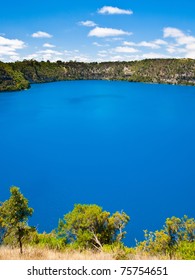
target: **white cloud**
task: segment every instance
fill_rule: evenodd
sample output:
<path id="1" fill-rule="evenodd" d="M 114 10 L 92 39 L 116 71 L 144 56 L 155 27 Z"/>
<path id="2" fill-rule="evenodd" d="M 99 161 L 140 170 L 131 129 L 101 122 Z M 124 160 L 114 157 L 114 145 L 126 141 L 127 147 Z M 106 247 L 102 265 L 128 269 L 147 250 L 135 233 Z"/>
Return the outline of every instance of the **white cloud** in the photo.
<path id="1" fill-rule="evenodd" d="M 47 43 L 46 43 L 42 45 L 44 46 L 43 47 L 49 48 L 53 48 L 57 46 Z"/>
<path id="2" fill-rule="evenodd" d="M 195 37 L 187 35 L 182 35 L 184 36 L 177 37 L 177 42 L 181 45 L 190 45 L 195 43 Z"/>
<path id="3" fill-rule="evenodd" d="M 106 38 L 105 40 L 109 42 L 112 42 L 124 40 L 123 39 L 122 37 L 113 37 L 111 38 Z M 134 34 L 132 33 L 128 34 L 130 35 Z"/>
<path id="4" fill-rule="evenodd" d="M 102 47 L 105 46 L 96 42 L 93 42 L 93 46 L 94 45 L 98 47 Z"/>
<path id="5" fill-rule="evenodd" d="M 168 58 L 168 56 L 164 54 L 156 53 L 151 53 L 153 52 L 149 53 L 146 53 L 142 55 L 142 59 L 146 59 L 161 58 Z"/>
<path id="6" fill-rule="evenodd" d="M 94 58 L 90 58 L 88 54 L 79 53 L 81 52 L 78 50 L 64 50 L 65 60 L 67 61 L 74 60 L 72 61 L 85 62 L 89 62 L 94 60 Z"/>
<path id="7" fill-rule="evenodd" d="M 165 41 L 161 39 L 157 39 L 153 41 L 152 42 L 158 45 L 165 45 L 169 44 Z"/>
<path id="8" fill-rule="evenodd" d="M 90 36 L 101 37 L 105 37 L 125 35 L 131 35 L 132 33 L 124 31 L 120 29 L 106 28 L 96 27 L 90 31 L 88 35 L 88 36 L 92 37 Z"/>
<path id="9" fill-rule="evenodd" d="M 22 59 L 19 55 L 15 54 L 17 55 L 12 55 L 8 56 L 2 55 L 0 53 L 0 61 L 5 62 L 10 62 L 21 61 Z"/>
<path id="10" fill-rule="evenodd" d="M 79 50 L 64 50 L 64 54 L 67 56 L 74 56 L 78 54 L 79 52 Z"/>
<path id="11" fill-rule="evenodd" d="M 133 42 L 129 41 L 131 42 L 125 41 L 124 40 L 123 45 L 128 46 L 135 46 L 138 45 L 134 42 Z"/>
<path id="12" fill-rule="evenodd" d="M 40 60 L 41 60 L 37 54 L 35 52 L 34 54 L 30 54 L 24 57 L 24 59 L 29 60 L 33 59 Z"/>
<path id="13" fill-rule="evenodd" d="M 107 54 L 103 54 L 99 53 L 97 54 L 98 56 L 104 58 L 102 57 L 107 57 Z"/>
<path id="14" fill-rule="evenodd" d="M 16 49 L 21 49 L 25 47 L 25 43 L 23 41 L 16 39 L 8 39 L 4 37 L 0 36 L 0 46 L 5 46 L 10 47 Z"/>
<path id="15" fill-rule="evenodd" d="M 80 25 L 88 27 L 93 27 L 97 25 L 95 22 L 88 20 L 87 21 L 83 21 L 79 22 Z"/>
<path id="16" fill-rule="evenodd" d="M 51 54 L 58 55 L 62 55 L 62 53 L 60 52 L 48 49 L 47 50 L 43 50 L 36 52 L 39 54 Z"/>
<path id="17" fill-rule="evenodd" d="M 195 59 L 195 50 L 191 50 L 187 52 L 186 58 L 190 58 Z"/>
<path id="18" fill-rule="evenodd" d="M 191 43 L 186 45 L 186 49 L 189 50 L 193 50 L 194 52 L 195 48 L 195 42 L 193 42 Z"/>
<path id="19" fill-rule="evenodd" d="M 6 46 L 0 46 L 0 55 L 3 56 L 1 55 L 6 56 L 17 55 L 17 54 L 14 48 L 13 48 Z"/>
<path id="20" fill-rule="evenodd" d="M 133 11 L 131 10 L 119 9 L 121 8 L 109 6 L 105 6 L 100 9 L 98 11 L 99 14 L 107 14 L 111 15 L 118 14 L 124 14 L 129 15 L 133 14 Z"/>
<path id="21" fill-rule="evenodd" d="M 132 42 L 124 41 L 122 45 L 117 47 L 113 49 L 107 50 L 106 54 L 98 52 L 99 60 L 103 61 L 104 60 L 125 60 L 123 61 L 134 60 L 150 59 L 159 58 L 195 58 L 195 36 L 190 35 L 185 33 L 181 30 L 174 28 L 169 27 L 164 29 L 164 37 L 166 40 L 161 39 L 157 39 L 150 41 Z M 153 50 L 160 49 L 161 51 L 148 52 L 144 52 L 142 48 L 149 48 Z M 118 53 L 120 55 L 115 55 Z"/>
<path id="22" fill-rule="evenodd" d="M 159 45 L 152 42 L 149 42 L 143 41 L 139 43 L 139 46 L 144 47 L 146 47 L 154 49 L 158 49 L 161 47 Z"/>
<path id="23" fill-rule="evenodd" d="M 26 47 L 24 42 L 20 40 L 16 39 L 10 39 L 0 36 L 0 54 L 2 59 L 3 57 L 3 56 L 18 57 L 18 55 L 17 50 L 22 49 Z"/>
<path id="24" fill-rule="evenodd" d="M 171 46 L 168 46 L 166 50 L 167 50 L 168 53 L 173 54 L 177 52 L 176 48 L 175 47 L 170 45 Z"/>
<path id="25" fill-rule="evenodd" d="M 111 57 L 110 56 L 109 61 L 120 61 L 124 60 L 124 57 L 119 55 L 116 55 Z"/>
<path id="26" fill-rule="evenodd" d="M 63 53 L 49 49 L 45 50 L 41 50 L 36 52 L 37 53 L 30 54 L 23 58 L 28 59 L 35 59 L 39 61 L 48 61 L 46 60 L 54 61 L 61 60 L 62 58 Z"/>
<path id="27" fill-rule="evenodd" d="M 21 59 L 19 55 L 12 55 L 14 56 L 10 56 L 10 60 L 13 61 L 20 61 Z"/>
<path id="28" fill-rule="evenodd" d="M 46 32 L 40 31 L 37 32 L 32 34 L 31 36 L 34 38 L 49 38 L 54 37 L 52 35 Z"/>
<path id="29" fill-rule="evenodd" d="M 176 28 L 168 27 L 163 29 L 164 34 L 164 38 L 171 37 L 175 38 L 183 36 L 185 34 L 180 30 Z"/>
<path id="30" fill-rule="evenodd" d="M 97 42 L 93 42 L 93 46 L 94 45 L 98 47 L 108 47 L 110 45 L 108 44 L 100 44 Z"/>
<path id="31" fill-rule="evenodd" d="M 97 53 L 100 53 L 105 54 L 109 52 L 105 50 L 102 50 Z"/>
<path id="32" fill-rule="evenodd" d="M 86 55 L 81 55 L 83 54 L 71 57 L 71 60 L 79 62 L 88 62 L 93 61 Z"/>
<path id="33" fill-rule="evenodd" d="M 170 53 L 183 53 L 185 58 L 195 58 L 195 37 L 190 35 L 186 35 L 184 32 L 179 29 L 170 27 L 168 27 L 163 29 L 165 39 L 166 38 L 171 37 L 169 38 L 174 38 L 176 44 L 168 46 L 167 51 Z"/>
<path id="34" fill-rule="evenodd" d="M 146 47 L 154 49 L 158 49 L 161 48 L 161 45 L 167 45 L 167 42 L 163 40 L 159 39 L 152 41 L 149 42 L 145 41 L 144 41 L 137 43 L 133 42 L 129 42 L 125 41 L 122 43 L 127 46 L 131 46 Z"/>
<path id="35" fill-rule="evenodd" d="M 116 52 L 121 53 L 133 53 L 138 52 L 140 51 L 134 48 L 128 47 L 117 47 L 113 50 Z"/>
<path id="36" fill-rule="evenodd" d="M 186 53 L 186 49 L 184 48 L 180 48 L 176 47 L 173 45 L 169 45 L 167 48 L 167 52 L 171 54 L 180 53 Z"/>

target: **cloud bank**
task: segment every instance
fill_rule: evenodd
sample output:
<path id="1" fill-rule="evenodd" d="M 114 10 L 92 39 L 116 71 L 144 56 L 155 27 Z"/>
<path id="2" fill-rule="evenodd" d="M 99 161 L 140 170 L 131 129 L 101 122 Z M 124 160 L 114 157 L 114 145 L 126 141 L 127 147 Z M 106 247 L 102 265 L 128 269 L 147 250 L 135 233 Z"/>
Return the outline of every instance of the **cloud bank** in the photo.
<path id="1" fill-rule="evenodd" d="M 20 40 L 16 39 L 9 39 L 2 36 L 0 36 L 0 57 L 3 61 L 4 59 L 4 55 L 5 57 L 9 56 L 11 58 L 7 60 L 18 60 L 20 58 L 17 52 L 17 50 L 24 49 L 26 46 L 24 42 Z"/>

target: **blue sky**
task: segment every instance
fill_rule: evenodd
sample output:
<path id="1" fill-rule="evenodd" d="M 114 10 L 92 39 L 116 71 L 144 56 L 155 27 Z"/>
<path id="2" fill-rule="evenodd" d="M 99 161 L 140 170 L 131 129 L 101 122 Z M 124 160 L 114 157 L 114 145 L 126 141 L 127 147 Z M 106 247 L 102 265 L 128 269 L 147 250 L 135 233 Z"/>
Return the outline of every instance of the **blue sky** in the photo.
<path id="1" fill-rule="evenodd" d="M 2 1 L 0 9 L 0 61 L 11 61 L 27 59 L 46 60 L 54 61 L 59 60 L 67 61 L 74 60 L 87 62 L 94 61 L 108 61 L 135 60 L 149 58 L 165 58 L 169 57 L 184 58 L 195 58 L 195 3 L 191 0 L 181 1 L 169 0 L 119 0 L 113 1 L 109 0 L 87 1 L 76 0 L 68 1 L 64 0 L 46 1 L 34 0 L 30 2 L 22 0 Z"/>

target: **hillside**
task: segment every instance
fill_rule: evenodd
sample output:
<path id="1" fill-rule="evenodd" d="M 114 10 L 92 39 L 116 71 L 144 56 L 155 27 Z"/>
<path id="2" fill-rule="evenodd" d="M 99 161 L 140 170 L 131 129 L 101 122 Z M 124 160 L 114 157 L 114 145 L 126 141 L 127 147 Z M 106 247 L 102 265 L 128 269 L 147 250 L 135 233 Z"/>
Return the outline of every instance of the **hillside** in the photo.
<path id="1" fill-rule="evenodd" d="M 10 91 L 28 89 L 30 86 L 29 81 L 26 79 L 24 77 L 22 72 L 13 69 L 12 65 L 7 64 L 0 62 L 0 91 Z"/>
<path id="2" fill-rule="evenodd" d="M 60 61 L 54 62 L 46 61 L 38 62 L 34 60 L 11 63 L 6 63 L 0 62 L 0 91 L 10 91 L 28 89 L 31 83 L 39 83 L 68 80 L 123 80 L 133 82 L 142 82 L 159 83 L 174 84 L 195 85 L 195 60 L 191 59 L 146 59 L 148 60 L 125 62 L 104 62 L 100 63 L 94 62 L 90 63 L 76 62 L 75 61 L 65 62 Z"/>

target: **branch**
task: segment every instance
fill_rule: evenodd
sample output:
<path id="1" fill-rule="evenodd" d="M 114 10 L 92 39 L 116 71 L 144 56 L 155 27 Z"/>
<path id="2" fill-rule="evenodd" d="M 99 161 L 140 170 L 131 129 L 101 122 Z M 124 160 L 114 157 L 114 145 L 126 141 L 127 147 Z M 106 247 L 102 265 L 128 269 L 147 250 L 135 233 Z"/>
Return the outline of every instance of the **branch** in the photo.
<path id="1" fill-rule="evenodd" d="M 92 232 L 94 237 L 93 240 L 98 244 L 100 248 L 99 249 L 101 248 L 102 251 L 102 245 L 98 238 L 97 239 L 97 235 L 93 232 Z M 96 247 L 95 244 L 94 246 Z"/>

